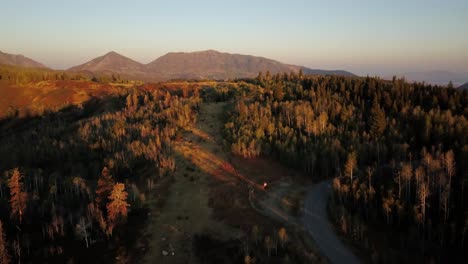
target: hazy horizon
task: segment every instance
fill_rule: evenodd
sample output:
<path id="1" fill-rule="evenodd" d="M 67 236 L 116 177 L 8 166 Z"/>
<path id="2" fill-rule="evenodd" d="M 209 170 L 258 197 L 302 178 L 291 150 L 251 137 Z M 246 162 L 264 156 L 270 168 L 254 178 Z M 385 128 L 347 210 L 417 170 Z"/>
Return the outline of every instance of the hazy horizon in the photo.
<path id="1" fill-rule="evenodd" d="M 7 53 L 22 54 L 55 69 L 65 69 L 88 61 L 112 50 L 142 63 L 147 63 L 169 52 L 188 52 L 212 49 L 223 52 L 260 56 L 291 64 L 302 65 L 310 68 L 347 70 L 359 75 L 373 75 L 386 76 L 411 72 L 434 71 L 448 71 L 458 73 L 468 73 L 468 35 L 463 33 L 468 22 L 468 4 L 460 1 L 423 1 L 380 3 L 376 1 L 335 1 L 325 3 L 316 1 L 267 1 L 226 3 L 213 1 L 199 1 L 195 3 L 179 1 L 169 3 L 142 1 L 138 3 L 116 1 L 105 3 L 88 1 L 74 2 L 50 0 L 25 4 L 13 1 L 4 3 L 0 26 L 3 35 L 0 41 L 0 50 Z"/>

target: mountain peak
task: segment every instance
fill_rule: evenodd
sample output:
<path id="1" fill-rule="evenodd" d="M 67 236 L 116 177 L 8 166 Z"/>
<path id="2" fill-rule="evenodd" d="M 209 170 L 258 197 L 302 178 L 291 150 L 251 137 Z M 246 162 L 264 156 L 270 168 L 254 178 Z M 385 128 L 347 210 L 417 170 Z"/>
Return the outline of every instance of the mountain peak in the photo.
<path id="1" fill-rule="evenodd" d="M 77 71 L 105 72 L 125 73 L 130 75 L 133 74 L 139 74 L 143 71 L 144 65 L 120 54 L 114 51 L 110 51 L 104 55 L 96 58 L 90 61 L 80 65 L 71 68 L 68 70 Z"/>
<path id="2" fill-rule="evenodd" d="M 115 56 L 119 56 L 124 57 L 124 56 L 114 51 L 111 51 L 107 53 L 102 57 Z"/>

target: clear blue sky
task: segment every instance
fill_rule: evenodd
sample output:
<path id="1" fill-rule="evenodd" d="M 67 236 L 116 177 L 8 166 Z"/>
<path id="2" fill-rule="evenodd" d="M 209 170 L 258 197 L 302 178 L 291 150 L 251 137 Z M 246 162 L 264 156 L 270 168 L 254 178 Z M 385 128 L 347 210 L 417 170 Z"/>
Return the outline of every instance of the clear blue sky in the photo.
<path id="1" fill-rule="evenodd" d="M 146 63 L 170 51 L 193 51 L 211 49 L 227 52 L 263 56 L 289 63 L 327 69 L 337 68 L 349 70 L 359 74 L 388 74 L 394 72 L 429 70 L 443 70 L 468 72 L 468 0 L 406 0 L 345 0 L 317 1 L 313 0 L 225 1 L 187 1 L 173 0 L 169 1 L 91 0 L 76 1 L 58 0 L 14 0 L 0 3 L 0 50 L 8 53 L 23 54 L 54 68 L 64 68 L 78 64 L 113 50 L 141 62 Z"/>

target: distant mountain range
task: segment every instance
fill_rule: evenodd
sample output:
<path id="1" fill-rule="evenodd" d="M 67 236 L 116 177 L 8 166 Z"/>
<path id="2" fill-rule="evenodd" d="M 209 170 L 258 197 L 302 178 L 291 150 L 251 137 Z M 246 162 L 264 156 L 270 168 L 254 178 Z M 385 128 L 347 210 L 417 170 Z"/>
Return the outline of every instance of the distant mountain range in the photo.
<path id="1" fill-rule="evenodd" d="M 271 74 L 294 71 L 297 72 L 301 69 L 306 74 L 341 75 L 350 76 L 354 76 L 351 72 L 336 70 L 338 71 L 334 71 L 311 69 L 301 66 L 285 64 L 277 61 L 261 57 L 246 55 L 223 53 L 212 50 L 186 53 L 185 52 L 171 53 L 166 54 L 147 64 L 142 64 L 115 52 L 111 52 L 80 65 L 70 68 L 69 71 L 79 71 L 101 73 L 117 73 L 130 76 L 152 80 L 187 79 L 231 79 L 257 76 L 259 72 L 265 72 L 270 71 Z"/>
<path id="2" fill-rule="evenodd" d="M 23 67 L 48 68 L 47 67 L 40 63 L 33 60 L 22 55 L 16 55 L 5 53 L 4 53 L 0 51 L 0 64 L 11 65 Z"/>
<path id="3" fill-rule="evenodd" d="M 455 87 L 456 87 L 468 81 L 468 73 L 460 73 L 445 71 L 425 71 L 423 72 L 410 72 L 402 74 L 409 81 L 425 82 L 436 85 L 447 85 L 451 80 Z"/>

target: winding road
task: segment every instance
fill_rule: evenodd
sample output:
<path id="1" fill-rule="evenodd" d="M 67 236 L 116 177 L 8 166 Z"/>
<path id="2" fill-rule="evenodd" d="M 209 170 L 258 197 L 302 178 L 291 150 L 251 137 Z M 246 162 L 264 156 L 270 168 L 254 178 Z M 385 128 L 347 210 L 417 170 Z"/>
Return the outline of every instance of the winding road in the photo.
<path id="1" fill-rule="evenodd" d="M 313 238 L 322 254 L 328 258 L 330 262 L 335 264 L 345 263 L 349 264 L 360 263 L 359 259 L 343 244 L 334 231 L 328 217 L 327 206 L 329 197 L 332 190 L 331 185 L 331 180 L 326 180 L 312 186 L 308 189 L 304 202 L 304 214 L 302 218 L 302 222 L 304 227 Z"/>

